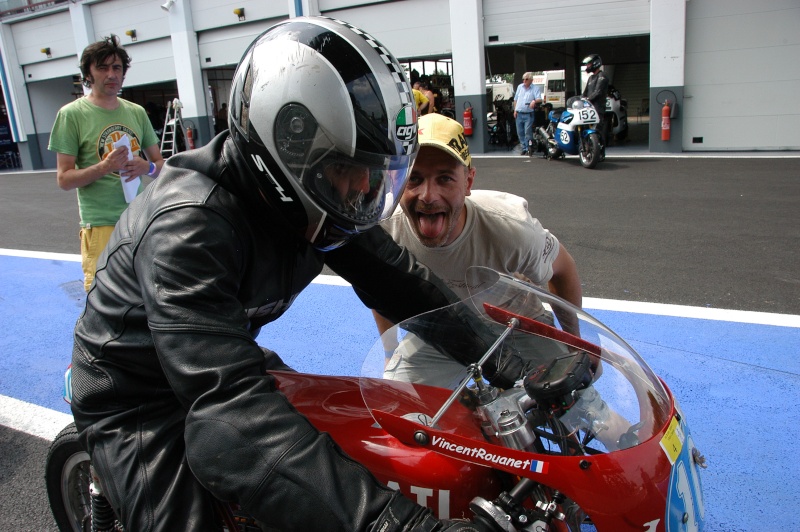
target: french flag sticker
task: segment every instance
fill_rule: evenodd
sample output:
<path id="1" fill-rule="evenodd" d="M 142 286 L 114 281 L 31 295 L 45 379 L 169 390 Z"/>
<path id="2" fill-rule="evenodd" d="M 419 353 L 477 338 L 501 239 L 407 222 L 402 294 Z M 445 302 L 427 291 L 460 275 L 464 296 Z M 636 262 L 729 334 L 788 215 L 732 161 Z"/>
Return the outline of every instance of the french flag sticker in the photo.
<path id="1" fill-rule="evenodd" d="M 531 461 L 530 471 L 543 474 L 547 474 L 549 466 L 547 462 L 539 461 Z"/>

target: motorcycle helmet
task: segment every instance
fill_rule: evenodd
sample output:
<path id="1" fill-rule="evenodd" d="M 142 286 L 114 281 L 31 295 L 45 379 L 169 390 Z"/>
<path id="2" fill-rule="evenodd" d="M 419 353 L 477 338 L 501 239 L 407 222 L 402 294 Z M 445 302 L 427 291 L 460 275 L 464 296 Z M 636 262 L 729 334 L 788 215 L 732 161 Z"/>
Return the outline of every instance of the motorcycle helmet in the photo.
<path id="1" fill-rule="evenodd" d="M 581 63 L 587 73 L 592 73 L 597 72 L 602 65 L 602 60 L 600 56 L 596 54 L 591 54 L 583 59 L 582 63 Z"/>
<path id="2" fill-rule="evenodd" d="M 256 179 L 259 192 L 269 210 L 278 212 L 303 237 L 321 251 L 332 249 L 391 215 L 399 201 L 411 166 L 418 150 L 416 109 L 410 86 L 402 68 L 392 54 L 370 35 L 346 23 L 324 17 L 297 17 L 272 27 L 257 37 L 245 52 L 233 78 L 228 117 L 232 140 Z"/>

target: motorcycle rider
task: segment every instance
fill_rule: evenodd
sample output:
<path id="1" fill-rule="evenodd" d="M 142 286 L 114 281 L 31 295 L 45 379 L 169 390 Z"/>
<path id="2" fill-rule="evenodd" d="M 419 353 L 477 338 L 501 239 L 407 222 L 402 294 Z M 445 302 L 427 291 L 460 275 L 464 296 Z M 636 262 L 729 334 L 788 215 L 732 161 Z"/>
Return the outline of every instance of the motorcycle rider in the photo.
<path id="1" fill-rule="evenodd" d="M 608 93 L 609 81 L 607 77 L 601 68 L 603 63 L 601 57 L 596 54 L 591 54 L 584 58 L 581 64 L 585 68 L 585 72 L 590 74 L 581 96 L 588 99 L 592 104 L 597 112 L 598 118 L 597 129 L 600 133 L 601 140 L 602 144 L 601 149 L 601 161 L 605 156 L 605 147 L 607 143 L 609 122 L 605 119 L 606 98 Z"/>
<path id="2" fill-rule="evenodd" d="M 291 407 L 266 370 L 287 368 L 276 354 L 259 347 L 255 340 L 261 327 L 281 316 L 326 263 L 374 303 L 396 320 L 448 303 L 447 290 L 404 249 L 396 245 L 376 224 L 394 211 L 418 148 L 412 94 L 398 61 L 365 32 L 328 18 L 294 18 L 265 31 L 249 47 L 235 72 L 229 106 L 229 130 L 215 137 L 206 147 L 172 156 L 155 182 L 123 214 L 100 258 L 84 311 L 76 325 L 72 364 L 73 412 L 82 445 L 88 451 L 105 494 L 126 530 L 214 530 L 214 498 L 238 502 L 254 519 L 281 530 L 404 531 L 485 531 L 481 523 L 439 521 L 427 510 L 380 483 Z"/>

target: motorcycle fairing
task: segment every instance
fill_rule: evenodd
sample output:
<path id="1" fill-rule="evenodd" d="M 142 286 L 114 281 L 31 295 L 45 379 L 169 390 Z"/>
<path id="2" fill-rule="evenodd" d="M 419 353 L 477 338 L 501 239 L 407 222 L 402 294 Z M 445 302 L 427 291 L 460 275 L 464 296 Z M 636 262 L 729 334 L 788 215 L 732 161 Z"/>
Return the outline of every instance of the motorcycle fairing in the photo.
<path id="1" fill-rule="evenodd" d="M 383 343 L 378 341 L 362 367 L 361 390 L 365 403 L 382 429 L 410 448 L 424 448 L 452 459 L 532 480 L 564 493 L 587 513 L 599 530 L 628 530 L 666 532 L 668 499 L 670 480 L 680 467 L 689 472 L 685 456 L 673 464 L 662 446 L 673 419 L 679 419 L 684 434 L 685 419 L 676 410 L 671 393 L 633 349 L 594 317 L 541 289 L 484 268 L 476 268 L 466 281 L 472 296 L 457 305 L 465 305 L 483 317 L 498 337 L 506 331 L 509 317 L 518 316 L 524 324 L 509 333 L 501 347 L 512 347 L 523 353 L 530 346 L 550 346 L 556 355 L 572 348 L 582 349 L 602 362 L 591 384 L 613 410 L 624 417 L 634 437 L 616 449 L 589 437 L 586 446 L 560 448 L 547 442 L 535 449 L 509 447 L 495 434 L 491 437 L 482 432 L 473 414 L 474 407 L 463 394 L 441 413 L 440 408 L 451 398 L 453 386 L 467 378 L 467 370 L 461 365 L 458 375 L 442 378 L 440 383 L 407 382 L 382 378 L 386 362 Z M 440 332 L 446 326 L 436 310 L 398 325 L 386 333 L 400 341 L 399 352 L 405 344 L 425 344 L 416 336 L 431 328 Z M 564 330 L 560 320 L 568 313 L 577 319 L 579 332 Z M 543 314 L 557 317 L 546 326 Z M 456 335 L 459 331 L 444 329 L 445 334 Z M 514 393 L 516 388 L 499 393 Z M 438 416 L 435 426 L 430 421 Z"/>
<path id="2" fill-rule="evenodd" d="M 567 127 L 563 127 L 564 122 L 560 122 L 556 129 L 555 135 L 557 146 L 566 153 L 572 155 L 576 155 L 580 153 L 580 143 L 577 135 L 584 138 L 593 133 L 597 133 L 597 129 L 589 128 L 576 129 Z"/>
<path id="3" fill-rule="evenodd" d="M 375 423 L 362 398 L 358 377 L 311 375 L 282 371 L 271 371 L 279 389 L 299 412 L 307 417 L 318 430 L 328 433 L 347 454 L 366 467 L 380 480 L 422 505 L 430 507 L 440 519 L 470 517 L 469 503 L 476 494 L 489 498 L 497 497 L 502 487 L 501 480 L 495 471 L 481 466 L 454 460 L 431 449 L 417 446 L 411 447 L 400 442 Z M 450 392 L 438 388 L 433 396 L 438 400 Z M 470 430 L 465 424 L 464 430 Z"/>
<path id="4" fill-rule="evenodd" d="M 705 512 L 700 473 L 694 455 L 697 451 L 687 424 L 676 402 L 676 414 L 671 423 L 677 425 L 674 435 L 670 439 L 673 445 L 680 445 L 680 449 L 674 460 L 670 475 L 667 499 L 666 524 L 666 532 L 701 532 L 704 527 Z M 665 450 L 665 454 L 670 458 L 672 454 Z"/>
<path id="5" fill-rule="evenodd" d="M 510 449 L 459 435 L 457 431 L 423 427 L 415 422 L 392 413 L 373 410 L 373 416 L 386 431 L 411 447 L 423 447 L 454 459 L 480 465 L 521 477 L 530 478 L 564 493 L 586 511 L 599 530 L 620 531 L 644 531 L 647 523 L 659 524 L 653 531 L 664 531 L 661 514 L 666 502 L 666 490 L 673 468 L 660 446 L 660 441 L 666 431 L 666 425 L 655 437 L 640 445 L 610 454 L 587 456 L 559 456 L 543 455 Z M 420 430 L 427 435 L 428 445 L 419 444 Z M 683 529 L 673 528 L 665 531 L 670 532 Z"/>

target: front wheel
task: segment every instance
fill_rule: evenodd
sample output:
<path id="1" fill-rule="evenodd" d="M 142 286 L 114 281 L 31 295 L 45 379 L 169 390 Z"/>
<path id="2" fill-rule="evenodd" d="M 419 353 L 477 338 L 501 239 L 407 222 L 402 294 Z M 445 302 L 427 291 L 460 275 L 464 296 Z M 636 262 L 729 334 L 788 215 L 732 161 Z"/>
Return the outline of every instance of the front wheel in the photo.
<path id="1" fill-rule="evenodd" d="M 600 146 L 600 139 L 598 133 L 591 133 L 582 139 L 580 151 L 580 160 L 582 165 L 586 168 L 591 169 L 595 168 L 600 158 L 601 147 Z"/>
<path id="2" fill-rule="evenodd" d="M 45 469 L 45 482 L 51 510 L 59 529 L 63 531 L 81 532 L 91 530 L 91 501 L 89 486 L 91 482 L 90 459 L 78 440 L 78 431 L 72 422 L 60 432 L 51 445 L 47 455 Z"/>
<path id="3" fill-rule="evenodd" d="M 619 141 L 624 141 L 627 137 L 629 132 L 627 122 L 623 124 L 623 125 L 620 129 L 616 134 L 615 138 Z"/>

